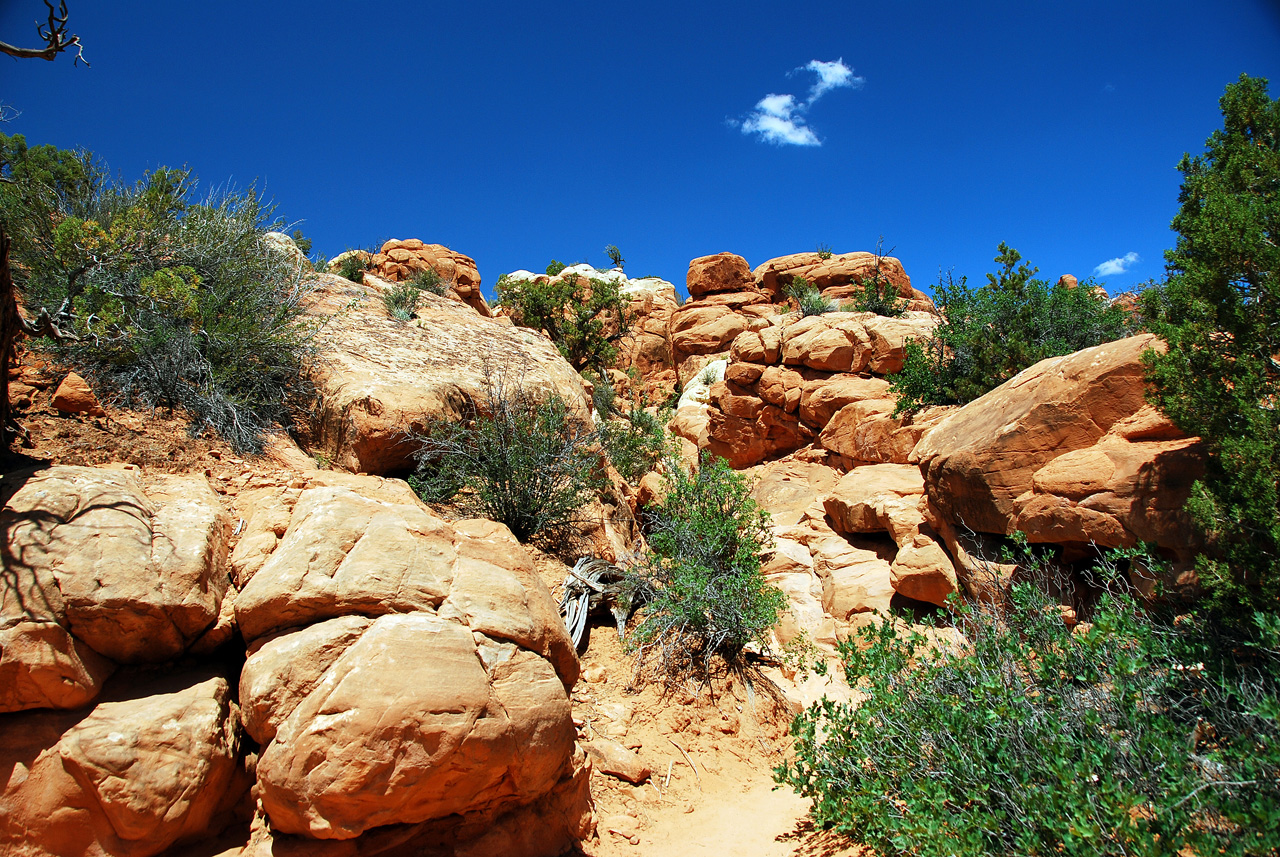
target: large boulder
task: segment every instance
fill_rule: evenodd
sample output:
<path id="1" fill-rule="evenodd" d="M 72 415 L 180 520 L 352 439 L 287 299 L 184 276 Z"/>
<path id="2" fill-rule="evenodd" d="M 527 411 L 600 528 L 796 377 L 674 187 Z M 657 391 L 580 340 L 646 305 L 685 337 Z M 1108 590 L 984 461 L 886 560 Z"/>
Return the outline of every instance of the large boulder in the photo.
<path id="1" fill-rule="evenodd" d="M 150 857 L 180 843 L 192 843 L 213 836 L 232 819 L 231 812 L 246 788 L 238 757 L 240 737 L 237 713 L 227 681 L 220 676 L 182 674 L 161 679 L 143 680 L 121 688 L 123 694 L 100 702 L 90 710 L 64 713 L 32 712 L 0 716 L 0 765 L 7 777 L 0 796 L 0 851 L 13 857 L 51 857 L 55 855 L 109 855 L 113 857 Z"/>
<path id="2" fill-rule="evenodd" d="M 870 252 L 854 252 L 839 254 L 826 254 L 815 252 L 804 252 L 771 259 L 756 268 L 753 275 L 759 289 L 772 296 L 780 296 L 792 277 L 802 277 L 814 285 L 827 299 L 838 300 L 853 297 L 861 290 L 861 282 L 878 274 L 885 281 L 896 287 L 899 295 L 909 301 L 908 310 L 931 311 L 935 308 L 928 296 L 914 288 L 900 261 L 893 257 L 882 257 Z"/>
<path id="3" fill-rule="evenodd" d="M 322 275 L 312 296 L 311 314 L 326 322 L 318 337 L 321 354 L 309 369 L 317 394 L 314 447 L 325 453 L 334 464 L 355 472 L 384 474 L 412 469 L 413 445 L 407 441 L 407 432 L 422 429 L 430 419 L 458 419 L 466 402 L 485 403 L 488 377 L 515 379 L 535 392 L 559 394 L 582 418 L 589 418 L 590 402 L 580 378 L 545 335 L 500 320 L 481 317 L 452 301 L 424 293 L 415 320 L 406 323 L 388 315 L 381 299 L 386 284 L 367 276 L 365 284 L 355 284 L 334 275 Z"/>
<path id="4" fill-rule="evenodd" d="M 456 817 L 492 817 L 543 800 L 574 778 L 574 734 L 568 692 L 578 677 L 578 660 L 553 601 L 527 554 L 505 527 L 482 519 L 449 524 L 430 513 L 400 481 L 316 473 L 289 489 L 264 489 L 256 495 L 232 564 L 243 588 L 236 600 L 236 620 L 251 649 L 239 684 L 246 726 L 264 748 L 256 770 L 262 805 L 275 831 L 308 839 L 352 839 L 391 825 L 418 825 Z M 562 820 L 548 821 L 548 841 L 560 841 Z"/>
<path id="5" fill-rule="evenodd" d="M 393 282 L 405 281 L 420 271 L 434 270 L 448 288 L 449 294 L 487 318 L 491 313 L 481 291 L 481 279 L 475 260 L 439 244 L 427 244 L 417 239 L 392 239 L 385 242 L 377 253 L 370 258 L 374 273 L 382 279 Z"/>
<path id="6" fill-rule="evenodd" d="M 1191 548 L 1189 522 L 1182 510 L 1192 482 L 1202 471 L 1202 447 L 1146 404 L 1142 353 L 1162 344 L 1148 333 L 1039 362 L 994 390 L 950 414 L 926 432 L 911 454 L 923 471 L 929 500 L 950 522 L 981 532 L 1005 534 L 1021 529 L 1034 542 L 1095 544 L 1107 548 L 1149 541 L 1182 556 Z"/>
<path id="7" fill-rule="evenodd" d="M 0 514 L 4 535 L 0 603 L 0 712 L 36 707 L 75 708 L 93 699 L 114 663 L 162 662 L 178 657 L 216 623 L 229 583 L 226 562 L 230 524 L 217 496 L 203 478 L 164 476 L 143 477 L 134 472 L 59 465 L 18 478 Z"/>
<path id="8" fill-rule="evenodd" d="M 727 252 L 697 258 L 691 261 L 687 275 L 686 285 L 691 299 L 711 294 L 751 292 L 755 289 L 755 281 L 749 265 L 743 257 Z"/>

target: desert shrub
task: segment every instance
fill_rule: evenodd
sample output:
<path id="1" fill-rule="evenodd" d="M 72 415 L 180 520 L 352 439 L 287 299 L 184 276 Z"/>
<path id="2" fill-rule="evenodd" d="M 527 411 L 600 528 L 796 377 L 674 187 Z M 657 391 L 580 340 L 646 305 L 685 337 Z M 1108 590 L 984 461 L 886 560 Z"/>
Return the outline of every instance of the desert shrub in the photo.
<path id="1" fill-rule="evenodd" d="M 830 245 L 823 243 L 819 243 L 816 248 L 817 255 L 823 260 L 828 260 L 832 258 L 833 252 Z"/>
<path id="2" fill-rule="evenodd" d="M 389 313 L 395 318 L 406 321 L 413 318 L 423 292 L 427 292 L 440 296 L 447 292 L 448 286 L 432 268 L 413 272 L 409 279 L 397 284 L 383 292 L 382 299 Z"/>
<path id="3" fill-rule="evenodd" d="M 804 317 L 835 311 L 836 305 L 823 296 L 817 288 L 808 280 L 800 276 L 791 276 L 789 280 L 784 286 L 784 294 L 797 302 L 798 309 Z"/>
<path id="4" fill-rule="evenodd" d="M 1171 224 L 1178 236 L 1175 248 L 1167 253 L 1168 283 L 1144 294 L 1142 307 L 1151 329 L 1168 343 L 1168 352 L 1146 354 L 1153 402 L 1187 434 L 1202 437 L 1207 452 L 1205 477 L 1195 483 L 1188 509 L 1204 535 L 1208 550 L 1196 568 L 1214 610 L 1221 621 L 1247 620 L 1254 610 L 1280 611 L 1280 411 L 1275 407 L 1280 394 L 1280 253 L 1275 239 L 1280 221 L 1280 101 L 1269 98 L 1266 79 L 1244 77 L 1229 86 L 1220 102 L 1224 128 L 1208 137 L 1203 155 L 1185 156 L 1178 167 L 1184 176 L 1178 213 Z"/>
<path id="5" fill-rule="evenodd" d="M 896 286 L 884 279 L 877 267 L 870 277 L 862 278 L 859 283 L 859 290 L 850 301 L 850 310 L 860 312 L 869 312 L 888 317 L 899 317 L 906 311 L 909 301 L 900 295 Z"/>
<path id="6" fill-rule="evenodd" d="M 302 301 L 307 291 L 300 269 L 262 240 L 263 233 L 284 228 L 253 191 L 227 192 L 194 202 L 195 180 L 187 170 L 160 169 L 132 186 L 108 182 L 87 155 L 71 154 L 51 168 L 35 164 L 53 183 L 13 164 L 6 171 L 21 178 L 0 185 L 0 218 L 13 239 L 14 278 L 30 312 L 48 317 L 55 338 L 43 344 L 122 403 L 187 410 L 193 434 L 211 427 L 241 451 L 259 451 L 265 433 L 288 417 L 291 398 L 301 392 L 301 363 L 310 351 L 311 327 L 304 322 Z M 19 157 L 9 145 L 6 157 Z"/>
<path id="7" fill-rule="evenodd" d="M 605 254 L 615 268 L 619 270 L 623 269 L 625 261 L 618 247 L 611 244 L 606 246 L 605 250 Z"/>
<path id="8" fill-rule="evenodd" d="M 335 272 L 344 278 L 356 283 L 363 283 L 363 276 L 366 271 L 370 270 L 371 266 L 370 262 L 361 252 L 349 252 L 349 254 L 343 255 Z"/>
<path id="9" fill-rule="evenodd" d="M 627 482 L 634 485 L 657 465 L 665 450 L 666 438 L 662 422 L 652 414 L 642 409 L 632 408 L 625 418 L 605 420 L 601 428 L 603 442 L 610 461 Z"/>
<path id="10" fill-rule="evenodd" d="M 1087 281 L 1074 288 L 1033 278 L 1037 270 L 1024 262 L 1018 252 L 1001 242 L 995 261 L 1001 265 L 999 272 L 987 275 L 988 284 L 972 290 L 963 276 L 957 281 L 950 274 L 934 288 L 934 300 L 940 307 L 940 323 L 929 341 L 907 343 L 904 369 L 890 380 L 898 398 L 897 414 L 931 405 L 967 403 L 996 387 L 1039 360 L 1065 354 L 1130 335 L 1133 319 Z"/>
<path id="11" fill-rule="evenodd" d="M 1029 581 L 1013 586 L 1008 605 L 952 605 L 947 618 L 964 636 L 964 645 L 948 646 L 888 619 L 861 629 L 842 648 L 847 679 L 861 691 L 861 703 L 819 702 L 800 715 L 793 726 L 796 759 L 774 771 L 777 779 L 813 799 L 812 817 L 885 855 L 990 855 L 1273 854 L 1280 843 L 1280 633 L 1264 624 L 1244 657 L 1240 643 L 1216 645 L 1201 625 L 1160 623 L 1124 593 L 1107 594 L 1075 633 L 1067 628 L 1056 605 Z"/>
<path id="12" fill-rule="evenodd" d="M 663 503 L 646 514 L 645 527 L 650 551 L 631 572 L 632 584 L 649 595 L 642 620 L 630 638 L 638 651 L 641 666 L 653 659 L 660 672 L 670 678 L 709 672 L 716 657 L 731 665 L 739 665 L 746 644 L 759 640 L 776 621 L 785 602 L 781 593 L 766 583 L 760 570 L 760 552 L 771 543 L 767 514 L 750 496 L 746 477 L 732 470 L 724 460 L 706 455 L 695 473 L 686 473 L 674 459 L 668 464 L 668 491 Z"/>
<path id="13" fill-rule="evenodd" d="M 545 272 L 548 276 L 553 277 L 557 276 L 569 266 L 566 264 L 553 259 L 546 267 Z"/>
<path id="14" fill-rule="evenodd" d="M 540 395 L 506 373 L 487 372 L 482 401 L 466 401 L 457 419 L 432 419 L 422 430 L 409 433 L 409 440 L 416 444 L 417 468 L 409 483 L 426 501 L 441 502 L 456 498 L 463 506 L 484 517 L 505 524 L 521 542 L 535 538 L 568 539 L 583 507 L 595 496 L 603 481 L 600 472 L 600 433 L 573 415 L 564 400 L 555 394 Z"/>
<path id="15" fill-rule="evenodd" d="M 600 371 L 612 362 L 618 350 L 614 344 L 626 334 L 628 321 L 627 303 L 616 282 L 573 275 L 560 280 L 544 283 L 528 280 L 515 280 L 503 275 L 496 285 L 500 305 L 508 308 L 514 323 L 521 326 L 545 331 L 574 368 L 579 371 L 590 368 Z"/>

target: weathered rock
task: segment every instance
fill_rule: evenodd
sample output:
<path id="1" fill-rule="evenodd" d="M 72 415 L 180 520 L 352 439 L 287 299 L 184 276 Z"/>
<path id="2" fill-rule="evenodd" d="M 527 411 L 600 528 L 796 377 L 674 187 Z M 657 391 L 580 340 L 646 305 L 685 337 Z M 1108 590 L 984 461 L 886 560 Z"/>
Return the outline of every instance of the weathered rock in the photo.
<path id="1" fill-rule="evenodd" d="M 105 412 L 89 385 L 81 376 L 74 372 L 70 372 L 59 385 L 52 397 L 52 406 L 63 413 L 82 413 L 92 416 L 104 416 Z"/>
<path id="2" fill-rule="evenodd" d="M 891 580 L 891 565 L 897 550 L 893 545 L 868 539 L 850 539 L 834 536 L 817 539 L 810 544 L 814 553 L 814 571 L 821 584 L 823 611 L 839 620 L 845 621 L 855 614 L 876 611 L 888 614 L 894 590 Z"/>
<path id="3" fill-rule="evenodd" d="M 773 296 L 779 296 L 792 277 L 803 277 L 821 291 L 825 297 L 836 300 L 854 297 L 860 290 L 862 280 L 873 276 L 878 271 L 882 279 L 897 287 L 899 295 L 910 300 L 909 310 L 933 310 L 933 304 L 927 296 L 913 288 L 899 260 L 892 257 L 877 257 L 875 253 L 857 252 L 831 255 L 828 259 L 816 252 L 805 252 L 771 259 L 757 267 L 754 272 L 755 280 L 761 290 Z"/>
<path id="4" fill-rule="evenodd" d="M 367 285 L 357 285 L 332 275 L 324 275 L 313 295 L 312 314 L 329 319 L 320 336 L 322 356 L 309 370 L 318 395 L 315 445 L 338 466 L 357 472 L 381 474 L 411 469 L 413 448 L 406 433 L 423 428 L 429 419 L 458 419 L 466 401 L 486 401 L 486 374 L 516 380 L 538 394 L 558 393 L 584 419 L 589 413 L 589 402 L 581 380 L 545 335 L 478 316 L 451 301 L 424 293 L 414 322 L 393 320 L 383 311 L 379 281 L 367 276 Z"/>
<path id="5" fill-rule="evenodd" d="M 691 299 L 705 295 L 732 292 L 750 292 L 755 290 L 755 279 L 748 264 L 744 258 L 735 254 L 725 252 L 695 259 L 690 262 L 686 283 Z"/>
<path id="6" fill-rule="evenodd" d="M 116 857 L 144 857 L 161 853 L 174 844 L 214 836 L 229 819 L 218 818 L 237 779 L 238 721 L 227 683 L 222 677 L 179 676 L 134 687 L 129 697 L 100 702 L 90 712 L 13 714 L 0 719 L 0 766 L 9 773 L 0 803 L 0 849 L 14 857 L 48 857 L 52 855 L 112 855 Z"/>
<path id="7" fill-rule="evenodd" d="M 1003 534 L 1022 529 L 1033 542 L 1093 542 L 1106 548 L 1148 541 L 1183 555 L 1190 550 L 1188 521 L 1182 511 L 1192 482 L 1202 471 L 1202 452 L 1198 441 L 1180 436 L 1175 428 L 1146 405 L 1141 353 L 1160 344 L 1152 335 L 1145 334 L 1039 362 L 1000 387 L 952 413 L 924 434 L 911 456 L 921 464 L 930 501 L 947 520 L 983 532 Z"/>
<path id="8" fill-rule="evenodd" d="M 0 625 L 10 638 L 0 662 L 21 685 L 13 685 L 8 702 L 0 710 L 14 710 L 43 698 L 57 706 L 77 706 L 89 700 L 110 668 L 100 658 L 90 657 L 85 648 L 118 663 L 166 661 L 179 655 L 216 621 L 228 582 L 226 564 L 228 521 L 216 495 L 204 479 L 166 476 L 143 478 L 132 472 L 60 465 L 31 474 L 6 502 L 0 521 L 6 533 L 3 555 L 5 575 L 0 580 Z"/>
<path id="9" fill-rule="evenodd" d="M 381 616 L 339 657 L 316 688 L 283 721 L 257 764 L 262 803 L 275 829 L 325 839 L 346 839 L 380 825 L 423 822 L 484 807 L 528 802 L 550 791 L 572 751 L 574 734 L 566 693 L 553 668 L 541 657 L 492 640 L 479 647 L 468 627 L 425 613 Z"/>
<path id="10" fill-rule="evenodd" d="M 475 260 L 439 244 L 427 244 L 417 239 L 392 239 L 385 242 L 378 253 L 371 257 L 375 275 L 394 283 L 407 280 L 419 271 L 434 270 L 457 300 L 470 306 L 483 316 L 491 317 L 491 311 L 484 299 L 480 288 L 481 280 Z"/>
<path id="11" fill-rule="evenodd" d="M 652 769 L 641 761 L 637 755 L 616 741 L 606 737 L 598 737 L 585 744 L 585 749 L 596 761 L 596 768 L 606 774 L 634 784 L 644 783 L 652 774 Z"/>
<path id="12" fill-rule="evenodd" d="M 567 690 L 578 679 L 579 663 L 553 601 L 526 552 L 503 525 L 478 519 L 448 524 L 432 515 L 400 481 L 315 471 L 298 480 L 299 489 L 264 490 L 253 497 L 244 539 L 257 539 L 256 548 L 232 558 L 245 585 L 236 600 L 237 621 L 251 647 L 240 685 L 246 728 L 264 747 L 257 769 L 262 805 L 275 832 L 310 839 L 381 841 L 378 829 L 393 825 L 409 836 L 418 824 L 447 824 L 450 817 L 490 818 L 545 799 L 563 783 L 573 754 L 574 733 Z M 356 844 L 353 855 L 373 844 Z"/>

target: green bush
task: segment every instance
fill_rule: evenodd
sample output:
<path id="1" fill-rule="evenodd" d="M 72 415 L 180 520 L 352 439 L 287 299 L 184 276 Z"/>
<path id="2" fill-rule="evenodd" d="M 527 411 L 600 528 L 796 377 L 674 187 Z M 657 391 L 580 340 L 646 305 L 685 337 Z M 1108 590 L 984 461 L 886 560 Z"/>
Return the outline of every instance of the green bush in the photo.
<path id="1" fill-rule="evenodd" d="M 642 409 L 632 408 L 625 418 L 604 420 L 601 427 L 602 437 L 608 457 L 621 476 L 630 484 L 634 485 L 657 465 L 665 450 L 666 438 L 663 425 L 657 417 Z"/>
<path id="2" fill-rule="evenodd" d="M 1202 626 L 1160 624 L 1124 594 L 1106 595 L 1075 633 L 1068 630 L 1054 602 L 1029 582 L 1015 585 L 1007 608 L 952 605 L 948 619 L 965 637 L 962 647 L 943 646 L 893 620 L 862 628 L 842 649 L 848 681 L 860 690 L 861 703 L 817 702 L 794 723 L 795 759 L 774 771 L 778 781 L 813 799 L 812 817 L 885 855 L 997 855 L 1274 854 L 1280 843 L 1280 636 L 1274 627 L 1258 629 L 1270 638 L 1260 646 L 1214 645 Z"/>
<path id="3" fill-rule="evenodd" d="M 568 266 L 566 264 L 553 259 L 546 267 L 545 272 L 549 277 L 555 277 L 565 270 Z"/>
<path id="4" fill-rule="evenodd" d="M 537 330 L 544 330 L 574 368 L 579 371 L 590 368 L 600 372 L 613 361 L 617 351 L 615 343 L 627 333 L 628 303 L 616 282 L 573 275 L 556 282 L 541 283 L 530 280 L 515 280 L 505 275 L 499 278 L 496 288 L 500 305 L 507 307 L 515 324 Z"/>
<path id="5" fill-rule="evenodd" d="M 580 522 L 579 510 L 595 497 L 604 481 L 600 469 L 600 433 L 574 417 L 564 400 L 555 395 L 540 396 L 510 376 L 489 372 L 482 401 L 467 401 L 457 419 L 432 419 L 421 432 L 411 432 L 408 439 L 416 445 L 417 470 L 408 482 L 426 501 L 443 502 L 459 496 L 460 504 L 477 514 L 506 525 L 521 542 L 538 537 L 566 544 L 573 538 L 573 524 Z"/>
<path id="6" fill-rule="evenodd" d="M 605 254 L 615 268 L 619 270 L 623 269 L 625 261 L 618 247 L 611 244 L 606 246 L 605 250 Z"/>
<path id="7" fill-rule="evenodd" d="M 709 674 L 717 657 L 732 666 L 740 665 L 745 645 L 753 641 L 762 642 L 763 634 L 776 623 L 786 600 L 780 592 L 766 583 L 760 570 L 760 554 L 771 542 L 767 515 L 750 496 L 746 477 L 732 470 L 724 460 L 705 455 L 696 473 L 688 474 L 673 459 L 668 466 L 668 491 L 663 503 L 646 515 L 645 526 L 650 551 L 630 574 L 634 587 L 649 596 L 642 620 L 630 639 L 639 652 L 640 667 L 653 658 L 659 671 L 670 678 Z"/>
<path id="8" fill-rule="evenodd" d="M 887 317 L 899 317 L 906 311 L 909 301 L 901 296 L 896 286 L 884 279 L 877 268 L 870 277 L 862 278 L 859 283 L 859 289 L 850 302 L 849 309 L 858 312 L 868 312 Z"/>
<path id="9" fill-rule="evenodd" d="M 821 260 L 828 260 L 832 258 L 833 252 L 830 245 L 823 243 L 819 243 L 816 248 L 817 254 Z"/>
<path id="10" fill-rule="evenodd" d="M 441 296 L 447 292 L 448 286 L 433 269 L 415 271 L 409 279 L 397 284 L 383 292 L 382 299 L 389 313 L 395 318 L 406 321 L 413 318 L 423 292 Z"/>
<path id="11" fill-rule="evenodd" d="M 828 313 L 838 309 L 835 304 L 823 296 L 817 288 L 809 281 L 803 277 L 797 275 L 790 277 L 788 281 L 784 286 L 784 294 L 797 302 L 798 309 L 804 317 Z"/>
<path id="12" fill-rule="evenodd" d="M 1280 412 L 1275 405 L 1280 397 L 1280 249 L 1280 101 L 1268 97 L 1266 79 L 1242 77 L 1220 99 L 1224 128 L 1208 137 L 1204 154 L 1182 159 L 1181 209 L 1171 224 L 1179 236 L 1175 248 L 1167 253 L 1169 282 L 1144 294 L 1142 307 L 1152 330 L 1169 343 L 1167 354 L 1147 353 L 1152 399 L 1185 433 L 1203 438 L 1207 454 L 1205 477 L 1194 484 L 1189 510 L 1205 536 L 1208 552 L 1198 562 L 1199 577 L 1220 620 L 1246 620 L 1255 609 L 1280 613 Z"/>
<path id="13" fill-rule="evenodd" d="M 1041 359 L 1063 355 L 1132 334 L 1133 319 L 1121 308 L 1114 306 L 1087 281 L 1073 288 L 1032 278 L 1037 271 L 1022 261 L 1019 253 L 1001 242 L 995 261 L 1002 266 L 997 273 L 987 275 L 988 285 L 972 290 L 963 276 L 958 282 L 949 276 L 935 287 L 934 300 L 940 307 L 940 323 L 929 341 L 908 343 L 903 371 L 891 378 L 892 389 L 898 396 L 897 414 L 932 405 L 967 403 L 990 391 Z"/>
<path id="14" fill-rule="evenodd" d="M 359 284 L 363 284 L 363 274 L 371 268 L 370 261 L 359 252 L 353 252 L 345 256 L 339 261 L 336 273 L 346 279 Z"/>
<path id="15" fill-rule="evenodd" d="M 195 434 L 210 426 L 241 451 L 260 451 L 264 434 L 289 417 L 290 401 L 302 391 L 301 364 L 310 350 L 312 327 L 304 322 L 302 301 L 308 289 L 295 262 L 262 241 L 263 233 L 283 229 L 252 190 L 193 201 L 195 179 L 185 170 L 161 169 L 132 186 L 110 183 L 89 155 L 39 148 L 28 150 L 5 137 L 3 173 L 12 180 L 0 184 L 0 224 L 13 238 L 14 279 L 30 313 L 46 315 L 60 336 L 44 345 L 125 404 L 186 409 Z"/>

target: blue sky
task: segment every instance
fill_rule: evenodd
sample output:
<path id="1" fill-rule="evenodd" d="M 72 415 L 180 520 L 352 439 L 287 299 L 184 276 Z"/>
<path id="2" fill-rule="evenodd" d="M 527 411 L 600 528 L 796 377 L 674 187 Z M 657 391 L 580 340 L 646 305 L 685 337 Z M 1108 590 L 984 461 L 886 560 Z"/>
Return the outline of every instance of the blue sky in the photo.
<path id="1" fill-rule="evenodd" d="M 3 128 L 35 142 L 90 148 L 129 181 L 160 165 L 190 165 L 206 187 L 255 184 L 328 255 L 398 236 L 442 243 L 476 258 L 488 293 L 500 272 L 543 268 L 551 258 L 606 266 L 605 245 L 619 245 L 631 276 L 658 275 L 682 285 L 690 258 L 726 250 L 744 255 L 753 266 L 777 255 L 828 245 L 838 252 L 873 249 L 880 235 L 925 290 L 945 268 L 981 283 L 1000 240 L 1015 246 L 1050 280 L 1065 272 L 1084 278 L 1102 265 L 1113 294 L 1162 274 L 1180 178 L 1175 164 L 1221 123 L 1216 99 L 1241 72 L 1268 77 L 1280 97 L 1280 3 L 1270 0 L 1074 3 L 805 2 L 555 3 L 462 2 L 357 4 L 332 2 L 67 2 L 91 67 L 0 57 L 0 101 L 20 114 Z M 0 0 L 0 40 L 32 46 L 40 0 Z"/>

